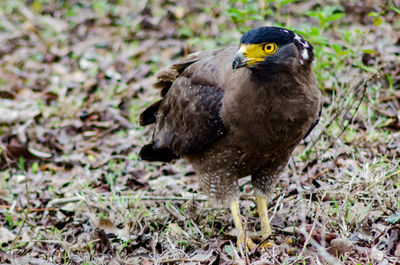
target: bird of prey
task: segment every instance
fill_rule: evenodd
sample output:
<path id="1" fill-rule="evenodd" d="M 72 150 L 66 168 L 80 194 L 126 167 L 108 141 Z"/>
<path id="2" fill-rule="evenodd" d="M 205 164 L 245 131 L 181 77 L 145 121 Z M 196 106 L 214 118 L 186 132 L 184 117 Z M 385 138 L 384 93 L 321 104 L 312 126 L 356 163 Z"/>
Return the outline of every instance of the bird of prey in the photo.
<path id="1" fill-rule="evenodd" d="M 238 179 L 250 175 L 256 198 L 257 207 L 261 221 L 262 237 L 267 238 L 271 235 L 267 207 L 267 195 L 286 165 L 293 150 L 299 143 L 318 124 L 321 107 L 321 94 L 312 67 L 314 57 L 313 48 L 302 36 L 287 29 L 276 27 L 260 27 L 247 32 L 241 37 L 239 46 L 228 47 L 217 50 L 196 53 L 159 72 L 155 87 L 160 89 L 162 98 L 146 109 L 140 116 L 140 125 L 155 124 L 151 142 L 142 147 L 139 155 L 143 160 L 168 162 L 182 157 L 192 164 L 199 178 L 201 188 L 213 203 L 230 207 L 238 234 L 237 244 L 240 249 L 253 249 L 256 245 L 246 235 L 241 221 L 238 196 L 239 192 Z"/>

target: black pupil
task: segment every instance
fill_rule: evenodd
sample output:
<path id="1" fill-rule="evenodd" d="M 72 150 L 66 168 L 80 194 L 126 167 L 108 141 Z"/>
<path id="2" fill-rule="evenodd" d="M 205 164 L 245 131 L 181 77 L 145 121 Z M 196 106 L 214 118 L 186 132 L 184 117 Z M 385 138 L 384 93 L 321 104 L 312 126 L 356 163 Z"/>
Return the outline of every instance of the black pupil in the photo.
<path id="1" fill-rule="evenodd" d="M 265 48 L 268 50 L 272 49 L 271 48 L 271 45 L 269 45 Z"/>

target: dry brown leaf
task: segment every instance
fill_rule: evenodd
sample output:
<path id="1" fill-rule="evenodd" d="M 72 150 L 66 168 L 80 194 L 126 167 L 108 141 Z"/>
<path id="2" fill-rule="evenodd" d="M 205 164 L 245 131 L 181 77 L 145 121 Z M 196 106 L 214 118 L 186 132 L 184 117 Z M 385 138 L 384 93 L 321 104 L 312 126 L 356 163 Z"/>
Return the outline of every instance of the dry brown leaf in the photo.
<path id="1" fill-rule="evenodd" d="M 0 228 L 0 242 L 3 243 L 8 243 L 14 240 L 16 236 L 8 229 L 2 226 Z"/>
<path id="2" fill-rule="evenodd" d="M 352 245 L 354 244 L 347 239 L 345 238 L 336 238 L 332 240 L 331 239 L 330 245 L 328 248 L 329 253 L 336 256 L 337 257 L 339 257 L 347 252 L 350 252 L 352 249 Z"/>

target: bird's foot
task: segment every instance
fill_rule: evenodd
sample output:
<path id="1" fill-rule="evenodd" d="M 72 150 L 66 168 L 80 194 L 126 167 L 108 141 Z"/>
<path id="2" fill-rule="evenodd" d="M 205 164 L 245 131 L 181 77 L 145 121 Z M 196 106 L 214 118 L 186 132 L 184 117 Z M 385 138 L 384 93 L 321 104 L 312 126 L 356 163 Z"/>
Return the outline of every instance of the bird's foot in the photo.
<path id="1" fill-rule="evenodd" d="M 257 244 L 254 243 L 251 238 L 239 235 L 237 239 L 237 247 L 239 251 L 243 254 L 243 253 L 247 253 L 253 250 L 257 247 Z"/>
<path id="2" fill-rule="evenodd" d="M 258 250 L 262 252 L 264 252 L 269 248 L 273 247 L 275 245 L 273 241 L 268 239 L 266 239 L 262 241 L 257 247 Z"/>
<path id="3" fill-rule="evenodd" d="M 272 236 L 272 231 L 269 223 L 268 212 L 267 199 L 263 196 L 256 196 L 257 207 L 261 222 L 262 238 L 263 239 L 259 245 L 258 244 L 258 249 L 265 253 L 266 249 L 270 248 L 274 245 L 272 240 L 270 240 L 271 234 Z"/>

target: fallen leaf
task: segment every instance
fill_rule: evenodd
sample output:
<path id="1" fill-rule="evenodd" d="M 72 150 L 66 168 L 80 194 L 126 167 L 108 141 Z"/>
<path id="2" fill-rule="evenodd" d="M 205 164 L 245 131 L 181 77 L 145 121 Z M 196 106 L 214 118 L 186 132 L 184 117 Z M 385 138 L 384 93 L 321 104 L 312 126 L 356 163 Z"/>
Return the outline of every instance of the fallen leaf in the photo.
<path id="1" fill-rule="evenodd" d="M 114 224 L 110 219 L 106 218 L 100 218 L 98 224 L 98 228 L 103 230 L 107 233 L 113 233 L 115 234 L 117 230 L 116 226 Z"/>
<path id="2" fill-rule="evenodd" d="M 170 223 L 168 226 L 169 234 L 177 238 L 190 238 L 190 237 L 178 224 L 174 223 Z"/>
<path id="3" fill-rule="evenodd" d="M 202 251 L 198 253 L 196 253 L 193 257 L 192 255 L 191 260 L 193 260 L 197 262 L 204 262 L 210 259 L 213 255 L 213 251 L 208 251 L 206 252 Z"/>
<path id="4" fill-rule="evenodd" d="M 35 157 L 42 158 L 51 158 L 52 156 L 52 154 L 43 152 L 30 147 L 28 149 L 29 153 L 35 156 Z"/>
<path id="5" fill-rule="evenodd" d="M 97 242 L 96 243 L 95 248 L 98 253 L 106 254 L 110 252 L 111 250 L 111 244 L 104 230 L 102 229 L 97 228 L 95 231 L 95 233 L 96 237 L 100 240 Z"/>
<path id="6" fill-rule="evenodd" d="M 14 99 L 16 98 L 16 94 L 15 93 L 4 90 L 0 90 L 0 98 L 9 99 Z"/>
<path id="7" fill-rule="evenodd" d="M 337 257 L 339 257 L 345 253 L 351 251 L 353 243 L 346 238 L 336 238 L 332 240 L 331 239 L 330 245 L 328 249 L 329 253 L 336 256 Z"/>
<path id="8" fill-rule="evenodd" d="M 389 231 L 389 240 L 387 248 L 387 254 L 396 256 L 400 257 L 400 227 L 396 227 L 398 226 L 391 228 Z"/>
<path id="9" fill-rule="evenodd" d="M 0 123 L 13 124 L 26 121 L 33 118 L 40 113 L 39 109 L 36 103 L 31 101 L 27 101 L 17 104 L 12 100 L 0 99 Z"/>
<path id="10" fill-rule="evenodd" d="M 395 224 L 400 221 L 400 212 L 398 212 L 394 214 L 385 219 L 386 222 L 393 224 Z"/>
<path id="11" fill-rule="evenodd" d="M 383 259 L 385 255 L 385 252 L 383 251 L 378 250 L 374 245 L 371 249 L 371 258 L 378 261 L 384 260 Z"/>
<path id="12" fill-rule="evenodd" d="M 394 256 L 399 257 L 400 257 L 400 242 L 399 242 L 396 247 L 394 254 Z"/>
<path id="13" fill-rule="evenodd" d="M 35 157 L 32 153 L 29 152 L 28 147 L 24 146 L 25 145 L 6 144 L 4 146 L 4 150 L 0 153 L 0 157 L 5 158 L 11 159 L 15 161 L 19 158 L 22 157 L 26 159 L 31 159 Z"/>
<path id="14" fill-rule="evenodd" d="M 400 120 L 398 116 L 396 116 L 391 118 L 390 118 L 386 121 L 385 125 L 386 127 L 397 131 L 400 130 Z"/>
<path id="15" fill-rule="evenodd" d="M 4 227 L 0 227 L 0 242 L 2 243 L 6 243 L 10 242 L 14 240 L 15 236 L 11 231 Z"/>

